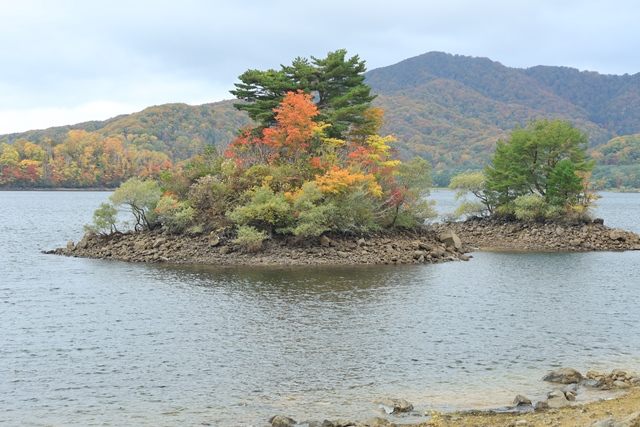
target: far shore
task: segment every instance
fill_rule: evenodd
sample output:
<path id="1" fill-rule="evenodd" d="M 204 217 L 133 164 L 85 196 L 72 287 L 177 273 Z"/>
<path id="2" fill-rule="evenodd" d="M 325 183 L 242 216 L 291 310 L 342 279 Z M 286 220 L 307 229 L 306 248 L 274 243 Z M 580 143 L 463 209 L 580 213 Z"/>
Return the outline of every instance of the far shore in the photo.
<path id="1" fill-rule="evenodd" d="M 115 191 L 115 188 L 99 187 L 77 188 L 58 187 L 54 188 L 6 188 L 0 187 L 0 191 L 9 192 L 17 192 L 21 191 L 30 192 L 111 192 Z"/>

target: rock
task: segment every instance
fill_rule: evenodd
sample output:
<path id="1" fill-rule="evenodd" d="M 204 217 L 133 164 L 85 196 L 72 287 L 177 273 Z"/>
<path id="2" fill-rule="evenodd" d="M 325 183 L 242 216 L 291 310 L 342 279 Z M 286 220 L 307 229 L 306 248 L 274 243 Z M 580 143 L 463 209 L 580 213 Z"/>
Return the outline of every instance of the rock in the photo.
<path id="1" fill-rule="evenodd" d="M 613 383 L 613 387 L 622 389 L 626 389 L 631 387 L 631 385 L 621 380 L 615 380 Z"/>
<path id="2" fill-rule="evenodd" d="M 393 414 L 404 413 L 409 412 L 413 410 L 413 405 L 409 402 L 403 399 L 384 399 L 378 402 L 381 408 L 388 414 Z"/>
<path id="3" fill-rule="evenodd" d="M 422 257 L 424 260 L 424 252 L 422 251 L 414 251 L 413 253 L 413 257 L 414 259 L 418 259 Z"/>
<path id="4" fill-rule="evenodd" d="M 357 240 L 357 246 L 360 247 L 365 246 L 366 244 L 366 242 L 364 238 L 361 238 Z"/>
<path id="5" fill-rule="evenodd" d="M 609 232 L 609 239 L 622 242 L 626 241 L 626 234 L 627 233 L 622 230 L 614 229 Z"/>
<path id="6" fill-rule="evenodd" d="M 419 242 L 418 244 L 418 248 L 425 251 L 430 251 L 433 249 L 432 245 L 423 242 Z"/>
<path id="7" fill-rule="evenodd" d="M 214 232 L 212 232 L 209 236 L 208 241 L 210 246 L 213 247 L 220 245 L 221 241 L 220 237 Z"/>
<path id="8" fill-rule="evenodd" d="M 439 234 L 438 239 L 448 247 L 452 247 L 458 250 L 462 250 L 462 242 L 455 232 L 451 230 L 447 230 Z"/>
<path id="9" fill-rule="evenodd" d="M 332 242 L 331 239 L 324 235 L 320 237 L 320 242 L 321 246 L 325 247 L 329 247 L 330 246 Z"/>
<path id="10" fill-rule="evenodd" d="M 75 246 L 74 242 L 70 240 L 70 241 L 67 242 L 66 247 L 67 250 L 72 251 L 75 247 Z"/>
<path id="11" fill-rule="evenodd" d="M 224 246 L 219 249 L 219 253 L 225 255 L 225 254 L 229 254 L 231 252 L 231 248 L 228 246 Z"/>
<path id="12" fill-rule="evenodd" d="M 463 254 L 459 256 L 459 259 L 463 261 L 469 261 L 471 258 L 472 257 L 464 254 Z"/>
<path id="13" fill-rule="evenodd" d="M 594 224 L 603 225 L 604 223 L 604 219 L 602 218 L 597 218 L 593 219 L 592 223 Z"/>
<path id="14" fill-rule="evenodd" d="M 571 368 L 562 368 L 557 370 L 551 371 L 543 377 L 543 381 L 565 384 L 579 383 L 583 378 L 582 374 L 576 370 Z"/>
<path id="15" fill-rule="evenodd" d="M 280 415 L 277 415 L 270 418 L 269 421 L 272 427 L 292 427 L 296 425 L 296 421 L 289 417 L 284 416 Z"/>
<path id="16" fill-rule="evenodd" d="M 90 237 L 88 234 L 85 234 L 81 240 L 80 240 L 76 246 L 76 248 L 83 249 L 83 250 L 88 248 L 89 247 L 89 243 Z"/>
<path id="17" fill-rule="evenodd" d="M 522 395 L 516 395 L 513 402 L 514 405 L 519 407 L 522 406 L 530 406 L 532 403 L 530 399 Z"/>
<path id="18" fill-rule="evenodd" d="M 520 420 L 516 420 L 516 421 L 514 424 L 515 427 L 524 427 L 529 426 L 529 422 L 527 420 L 521 419 Z"/>
<path id="19" fill-rule="evenodd" d="M 537 411 L 543 411 L 549 409 L 549 405 L 547 401 L 538 401 L 534 406 L 534 410 Z"/>
<path id="20" fill-rule="evenodd" d="M 157 249 L 158 248 L 164 244 L 165 244 L 167 240 L 164 238 L 159 238 L 155 240 L 152 246 L 153 249 Z"/>
<path id="21" fill-rule="evenodd" d="M 547 403 L 550 408 L 560 408 L 566 406 L 570 404 L 566 397 L 564 392 L 561 390 L 555 390 L 547 394 L 548 396 Z"/>
<path id="22" fill-rule="evenodd" d="M 565 394 L 565 398 L 569 401 L 575 401 L 577 393 L 573 391 L 565 391 L 564 394 Z"/>

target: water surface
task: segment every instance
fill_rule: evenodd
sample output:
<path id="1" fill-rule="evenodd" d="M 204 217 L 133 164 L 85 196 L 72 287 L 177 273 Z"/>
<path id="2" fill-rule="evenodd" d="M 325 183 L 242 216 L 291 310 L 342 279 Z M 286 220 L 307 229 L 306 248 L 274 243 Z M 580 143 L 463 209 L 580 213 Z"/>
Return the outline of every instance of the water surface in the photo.
<path id="1" fill-rule="evenodd" d="M 538 380 L 548 368 L 569 365 L 579 369 L 625 367 L 640 369 L 640 252 L 560 254 L 475 253 L 473 261 L 420 266 L 313 268 L 213 268 L 131 264 L 43 255 L 39 251 L 64 244 L 68 238 L 78 240 L 82 224 L 89 220 L 93 209 L 106 198 L 107 193 L 1 192 L 0 197 L 0 396 L 0 424 L 63 425 L 264 425 L 269 416 L 283 412 L 297 419 L 350 418 L 363 419 L 380 414 L 373 400 L 382 397 L 405 397 L 421 410 L 503 406 L 518 393 L 540 398 L 547 387 Z M 605 193 L 597 212 L 611 225 L 639 231 L 640 194 Z M 433 195 L 444 206 L 452 206 L 452 193 L 439 191 Z"/>

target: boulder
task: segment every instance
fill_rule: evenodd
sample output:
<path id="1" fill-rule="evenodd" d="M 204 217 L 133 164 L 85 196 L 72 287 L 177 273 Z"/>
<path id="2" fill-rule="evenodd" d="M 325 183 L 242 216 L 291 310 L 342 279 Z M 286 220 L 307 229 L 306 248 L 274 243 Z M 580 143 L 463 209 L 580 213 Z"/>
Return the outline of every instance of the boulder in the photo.
<path id="1" fill-rule="evenodd" d="M 292 427 L 296 425 L 297 424 L 295 420 L 289 417 L 284 416 L 280 415 L 277 415 L 270 418 L 269 421 L 272 427 Z"/>
<path id="2" fill-rule="evenodd" d="M 602 218 L 597 218 L 593 219 L 592 223 L 594 224 L 603 225 L 604 223 L 604 219 Z"/>
<path id="3" fill-rule="evenodd" d="M 531 406 L 532 403 L 530 399 L 522 395 L 517 395 L 514 399 L 513 404 L 518 407 L 525 406 Z"/>
<path id="4" fill-rule="evenodd" d="M 547 394 L 548 396 L 547 403 L 550 408 L 559 408 L 570 405 L 570 403 L 567 399 L 564 392 L 561 390 L 555 390 Z"/>
<path id="5" fill-rule="evenodd" d="M 572 368 L 563 368 L 551 371 L 543 377 L 543 381 L 565 384 L 579 383 L 583 378 L 582 374 L 576 370 Z"/>
<path id="6" fill-rule="evenodd" d="M 77 248 L 82 249 L 87 249 L 89 246 L 90 235 L 86 234 L 85 234 L 81 240 L 80 240 L 76 246 Z"/>
<path id="7" fill-rule="evenodd" d="M 462 242 L 455 232 L 451 230 L 447 230 L 439 234 L 438 239 L 448 247 L 456 248 L 454 249 L 458 250 L 462 250 Z"/>
<path id="8" fill-rule="evenodd" d="M 66 247 L 67 250 L 72 251 L 75 247 L 75 246 L 74 242 L 70 240 L 70 241 L 67 242 Z"/>
<path id="9" fill-rule="evenodd" d="M 609 232 L 609 237 L 611 240 L 623 242 L 626 241 L 626 232 L 622 230 L 614 229 Z"/>

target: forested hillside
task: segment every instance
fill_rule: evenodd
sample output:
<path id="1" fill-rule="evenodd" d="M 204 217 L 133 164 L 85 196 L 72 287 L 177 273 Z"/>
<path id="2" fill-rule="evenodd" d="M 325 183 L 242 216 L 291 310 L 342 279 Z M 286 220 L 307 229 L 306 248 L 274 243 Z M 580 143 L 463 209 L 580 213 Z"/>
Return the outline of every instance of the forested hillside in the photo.
<path id="1" fill-rule="evenodd" d="M 592 147 L 600 146 L 616 136 L 640 132 L 640 74 L 619 76 L 604 75 L 593 72 L 581 72 L 572 68 L 539 66 L 528 69 L 511 68 L 485 58 L 477 58 L 432 52 L 390 66 L 373 70 L 367 74 L 367 81 L 378 95 L 376 102 L 387 111 L 385 130 L 398 136 L 404 150 L 424 156 L 431 161 L 434 167 L 436 183 L 444 185 L 451 175 L 466 169 L 478 169 L 484 166 L 498 139 L 503 138 L 509 130 L 537 118 L 559 118 L 568 120 L 587 133 Z M 617 182 L 625 186 L 640 186 L 640 181 L 621 180 L 617 163 L 613 162 L 607 168 L 595 170 L 603 183 Z"/>
<path id="2" fill-rule="evenodd" d="M 593 155 L 598 162 L 594 175 L 599 186 L 640 187 L 640 148 L 636 138 L 640 131 L 640 74 L 619 76 L 580 71 L 565 67 L 538 66 L 527 69 L 511 68 L 487 59 L 432 52 L 390 66 L 368 71 L 367 82 L 378 96 L 373 103 L 385 109 L 384 132 L 396 135 L 399 141 L 395 146 L 405 158 L 416 153 L 432 162 L 435 184 L 446 185 L 450 176 L 463 170 L 484 168 L 498 140 L 515 127 L 539 118 L 567 119 L 588 134 Z M 206 145 L 226 146 L 240 127 L 249 123 L 248 115 L 233 108 L 232 100 L 203 105 L 165 104 L 108 120 L 0 136 L 0 186 L 95 186 L 116 184 L 121 176 L 143 173 L 154 174 L 169 162 L 180 161 L 202 151 Z M 112 166 L 103 150 L 121 150 L 114 140 L 120 141 L 125 167 L 118 171 L 109 170 Z M 69 134 L 73 130 L 82 130 L 89 134 Z M 89 171 L 85 170 L 91 164 L 98 165 Z"/>
<path id="3" fill-rule="evenodd" d="M 175 163 L 202 152 L 207 145 L 226 146 L 237 133 L 239 128 L 249 123 L 247 116 L 234 108 L 231 100 L 216 103 L 194 106 L 183 104 L 168 104 L 150 107 L 140 112 L 116 117 L 105 121 L 94 121 L 73 125 L 0 136 L 0 187 L 114 187 L 131 176 L 154 177 Z"/>

